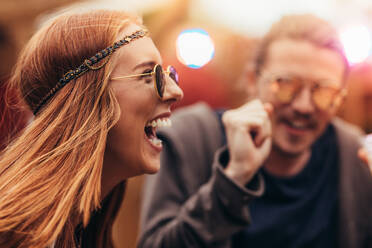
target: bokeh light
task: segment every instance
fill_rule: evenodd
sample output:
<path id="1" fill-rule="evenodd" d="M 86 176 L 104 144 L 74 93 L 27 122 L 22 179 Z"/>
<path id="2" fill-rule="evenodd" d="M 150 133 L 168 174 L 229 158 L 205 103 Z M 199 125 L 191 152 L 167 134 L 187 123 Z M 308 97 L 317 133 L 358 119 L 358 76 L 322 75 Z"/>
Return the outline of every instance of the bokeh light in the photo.
<path id="1" fill-rule="evenodd" d="M 205 30 L 198 28 L 188 29 L 181 32 L 177 39 L 176 43 L 177 57 L 180 62 L 191 68 L 199 68 L 203 66 L 209 62 L 213 58 L 215 49 L 213 41 Z"/>
<path id="2" fill-rule="evenodd" d="M 340 39 L 343 44 L 346 56 L 350 64 L 354 64 L 363 62 L 371 53 L 372 44 L 371 38 L 371 34 L 367 27 L 361 25 L 359 26 L 349 27 L 343 30 L 340 34 Z"/>

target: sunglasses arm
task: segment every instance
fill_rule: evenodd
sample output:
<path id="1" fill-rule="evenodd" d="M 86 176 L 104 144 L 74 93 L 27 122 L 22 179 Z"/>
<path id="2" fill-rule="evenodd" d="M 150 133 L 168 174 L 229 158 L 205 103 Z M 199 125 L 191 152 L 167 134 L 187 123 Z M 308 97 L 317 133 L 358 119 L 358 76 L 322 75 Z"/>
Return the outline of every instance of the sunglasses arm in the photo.
<path id="1" fill-rule="evenodd" d="M 155 72 L 150 72 L 148 73 L 139 74 L 124 76 L 122 76 L 111 78 L 111 80 L 115 80 L 127 78 L 139 77 L 140 76 L 153 75 L 154 73 Z"/>

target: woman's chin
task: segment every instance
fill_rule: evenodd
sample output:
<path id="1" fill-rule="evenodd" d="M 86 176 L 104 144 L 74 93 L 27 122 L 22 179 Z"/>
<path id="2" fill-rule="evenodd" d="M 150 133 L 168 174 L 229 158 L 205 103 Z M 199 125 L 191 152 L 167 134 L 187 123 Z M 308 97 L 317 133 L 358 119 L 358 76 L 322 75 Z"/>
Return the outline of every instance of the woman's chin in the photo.
<path id="1" fill-rule="evenodd" d="M 150 170 L 145 173 L 147 174 L 156 174 L 158 172 L 160 168 L 155 168 L 157 169 Z"/>
<path id="2" fill-rule="evenodd" d="M 142 173 L 145 174 L 153 174 L 157 173 L 160 169 L 160 156 L 156 156 L 156 158 L 147 159 L 147 160 L 142 168 Z"/>

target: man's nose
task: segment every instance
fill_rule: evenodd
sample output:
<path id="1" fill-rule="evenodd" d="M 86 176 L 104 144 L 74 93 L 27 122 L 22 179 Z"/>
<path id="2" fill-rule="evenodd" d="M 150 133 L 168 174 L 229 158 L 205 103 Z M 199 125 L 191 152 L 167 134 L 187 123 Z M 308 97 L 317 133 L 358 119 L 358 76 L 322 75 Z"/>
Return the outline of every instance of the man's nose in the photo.
<path id="1" fill-rule="evenodd" d="M 309 114 L 315 111 L 315 107 L 313 102 L 312 100 L 312 96 L 311 89 L 307 87 L 305 87 L 301 89 L 301 90 L 295 97 L 292 101 L 291 105 L 294 110 L 300 113 L 305 114 Z"/>

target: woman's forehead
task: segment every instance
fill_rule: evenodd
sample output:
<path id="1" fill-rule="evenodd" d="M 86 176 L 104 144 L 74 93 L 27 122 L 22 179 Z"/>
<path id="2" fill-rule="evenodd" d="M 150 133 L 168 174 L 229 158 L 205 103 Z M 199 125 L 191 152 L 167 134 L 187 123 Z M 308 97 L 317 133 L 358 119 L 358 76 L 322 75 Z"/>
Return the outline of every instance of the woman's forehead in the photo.
<path id="1" fill-rule="evenodd" d="M 153 61 L 161 64 L 161 58 L 160 54 L 158 50 L 155 46 L 151 38 L 147 36 L 133 41 L 131 43 L 119 49 L 115 55 L 117 58 L 115 59 L 120 67 L 126 66 L 127 70 L 132 70 L 137 65 L 146 61 Z M 126 36 L 131 34 L 136 31 L 142 29 L 138 25 L 132 24 L 122 32 L 119 39 L 121 39 Z"/>

